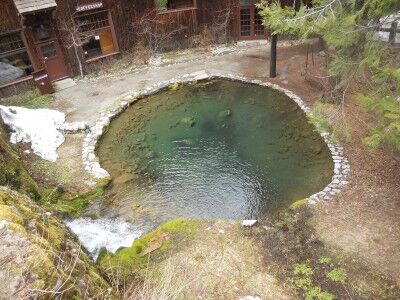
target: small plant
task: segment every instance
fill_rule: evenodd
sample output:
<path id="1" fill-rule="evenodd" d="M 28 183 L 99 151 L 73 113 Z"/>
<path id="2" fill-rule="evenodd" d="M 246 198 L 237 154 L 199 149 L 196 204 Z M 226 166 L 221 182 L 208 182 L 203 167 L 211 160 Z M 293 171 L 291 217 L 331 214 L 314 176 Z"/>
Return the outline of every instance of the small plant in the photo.
<path id="1" fill-rule="evenodd" d="M 315 113 L 308 113 L 308 115 L 307 115 L 311 123 L 316 127 L 317 131 L 321 133 L 326 132 L 331 132 L 332 130 L 327 118 L 322 115 Z"/>
<path id="2" fill-rule="evenodd" d="M 318 260 L 318 263 L 323 265 L 327 265 L 331 264 L 332 260 L 332 258 L 323 256 Z"/>
<path id="3" fill-rule="evenodd" d="M 304 290 L 308 290 L 312 284 L 312 280 L 311 279 L 307 277 L 308 278 L 300 278 L 293 281 L 293 283 L 297 289 L 298 288 Z"/>
<path id="4" fill-rule="evenodd" d="M 295 264 L 293 269 L 293 273 L 296 275 L 312 276 L 314 273 L 313 269 L 307 264 L 305 263 L 301 264 Z"/>
<path id="5" fill-rule="evenodd" d="M 156 4 L 156 7 L 160 10 L 165 11 L 163 10 L 167 10 L 167 6 L 168 0 L 155 0 Z"/>
<path id="6" fill-rule="evenodd" d="M 327 272 L 327 276 L 331 281 L 340 283 L 344 283 L 346 279 L 347 275 L 344 269 L 340 268 L 336 268 L 334 269 L 328 273 Z"/>
<path id="7" fill-rule="evenodd" d="M 321 300 L 332 300 L 336 299 L 336 296 L 332 294 L 322 290 L 321 289 L 320 287 L 314 287 L 310 289 L 305 293 L 305 299 L 308 300 L 312 300 L 316 299 Z"/>

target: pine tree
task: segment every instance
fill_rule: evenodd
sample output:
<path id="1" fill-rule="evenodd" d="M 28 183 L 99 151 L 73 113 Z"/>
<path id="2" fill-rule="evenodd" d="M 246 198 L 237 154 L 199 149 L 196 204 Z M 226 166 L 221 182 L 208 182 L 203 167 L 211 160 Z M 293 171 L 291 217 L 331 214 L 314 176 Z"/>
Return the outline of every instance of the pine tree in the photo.
<path id="1" fill-rule="evenodd" d="M 283 6 L 276 0 L 268 1 L 262 0 L 260 4 L 261 12 L 265 25 L 270 28 L 277 34 L 294 34 L 302 38 L 318 35 L 325 41 L 333 56 L 328 68 L 329 74 L 339 79 L 335 89 L 341 92 L 342 97 L 337 101 L 345 101 L 348 88 L 359 86 L 363 87 L 355 96 L 365 107 L 378 115 L 380 121 L 378 126 L 374 128 L 364 142 L 372 147 L 377 147 L 387 144 L 400 150 L 400 52 L 394 48 L 387 42 L 382 41 L 376 37 L 376 32 L 383 26 L 400 21 L 400 0 L 314 0 L 312 7 L 303 4 L 297 12 L 293 7 Z"/>

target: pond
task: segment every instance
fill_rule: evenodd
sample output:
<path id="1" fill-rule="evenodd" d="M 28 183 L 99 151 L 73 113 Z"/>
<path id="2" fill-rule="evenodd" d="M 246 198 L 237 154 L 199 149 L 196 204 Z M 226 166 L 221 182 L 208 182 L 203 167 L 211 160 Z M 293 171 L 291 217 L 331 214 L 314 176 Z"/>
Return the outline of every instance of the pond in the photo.
<path id="1" fill-rule="evenodd" d="M 262 86 L 227 80 L 213 80 L 198 83 L 181 85 L 140 100 L 111 122 L 110 126 L 99 142 L 97 152 L 101 164 L 113 177 L 112 183 L 102 198 L 89 209 L 103 217 L 117 217 L 150 227 L 177 217 L 204 219 L 251 219 L 272 215 L 293 203 L 323 189 L 332 180 L 333 164 L 328 147 L 296 103 L 281 92 Z"/>

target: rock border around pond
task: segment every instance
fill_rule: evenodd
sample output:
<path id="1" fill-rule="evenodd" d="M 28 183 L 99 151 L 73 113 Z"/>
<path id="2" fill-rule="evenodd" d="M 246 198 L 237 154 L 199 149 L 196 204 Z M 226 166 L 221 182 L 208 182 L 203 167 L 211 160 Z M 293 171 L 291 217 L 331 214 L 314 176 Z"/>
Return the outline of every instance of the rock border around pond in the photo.
<path id="1" fill-rule="evenodd" d="M 307 114 L 312 114 L 301 98 L 291 91 L 281 87 L 279 85 L 259 80 L 252 80 L 240 75 L 229 74 L 209 73 L 205 71 L 200 71 L 176 77 L 150 86 L 140 91 L 134 91 L 124 94 L 119 100 L 119 104 L 112 108 L 102 113 L 100 117 L 92 127 L 83 142 L 82 157 L 85 168 L 96 180 L 108 177 L 110 177 L 109 173 L 102 168 L 95 153 L 97 143 L 112 119 L 116 117 L 140 99 L 157 93 L 173 85 L 179 84 L 192 83 L 203 80 L 222 79 L 233 80 L 268 87 L 284 93 L 291 99 Z M 314 204 L 319 201 L 331 199 L 349 184 L 348 179 L 350 171 L 350 166 L 348 160 L 344 156 L 343 151 L 343 147 L 331 141 L 331 135 L 327 132 L 322 132 L 321 135 L 330 150 L 334 164 L 334 174 L 330 183 L 321 191 L 314 194 L 307 198 L 310 204 Z"/>

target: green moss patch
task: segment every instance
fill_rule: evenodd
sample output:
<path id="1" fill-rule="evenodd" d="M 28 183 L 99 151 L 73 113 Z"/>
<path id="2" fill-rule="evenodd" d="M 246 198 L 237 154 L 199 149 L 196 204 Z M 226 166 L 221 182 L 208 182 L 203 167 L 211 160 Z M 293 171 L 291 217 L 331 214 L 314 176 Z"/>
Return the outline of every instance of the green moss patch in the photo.
<path id="1" fill-rule="evenodd" d="M 21 94 L 20 94 L 3 99 L 2 99 L 1 103 L 2 105 L 13 106 L 17 106 L 34 109 L 42 108 L 46 108 L 50 106 L 51 101 L 53 100 L 53 96 L 51 95 L 41 95 L 39 90 L 37 89 L 32 89 L 34 90 L 27 91 Z"/>
<path id="2" fill-rule="evenodd" d="M 95 188 L 89 192 L 80 196 L 72 198 L 65 195 L 60 191 L 56 189 L 51 190 L 47 190 L 43 199 L 42 204 L 47 210 L 56 212 L 69 217 L 77 217 L 81 215 L 89 204 L 102 195 L 107 187 L 110 181 L 108 180 L 99 180 Z"/>
<path id="3" fill-rule="evenodd" d="M 120 248 L 114 255 L 103 250 L 98 259 L 98 264 L 103 271 L 107 274 L 111 274 L 117 270 L 121 274 L 125 277 L 129 277 L 133 275 L 140 275 L 141 271 L 145 270 L 149 257 L 152 256 L 152 260 L 159 258 L 174 246 L 175 242 L 179 241 L 185 237 L 192 237 L 196 232 L 199 226 L 199 222 L 180 218 L 169 222 L 162 225 L 153 231 L 134 241 L 131 247 L 127 248 Z"/>
<path id="4" fill-rule="evenodd" d="M 63 282 L 66 288 L 63 296 L 67 299 L 80 299 L 89 298 L 98 299 L 107 292 L 109 286 L 92 264 L 87 255 L 80 250 L 80 246 L 74 239 L 61 221 L 45 211 L 25 195 L 10 191 L 0 189 L 0 220 L 6 220 L 8 223 L 5 230 L 13 231 L 4 237 L 11 236 L 20 241 L 24 241 L 23 247 L 15 249 L 20 258 L 17 262 L 9 261 L 7 267 L 15 271 L 13 275 L 25 278 L 26 283 L 30 290 L 40 296 L 31 298 L 42 298 L 41 292 L 36 290 L 51 290 Z M 12 244 L 13 240 L 9 240 L 5 245 Z M 81 285 L 75 285 L 78 280 Z"/>
<path id="5" fill-rule="evenodd" d="M 291 204 L 289 208 L 292 209 L 296 209 L 302 206 L 307 204 L 307 199 L 304 199 L 296 201 L 295 202 Z"/>
<path id="6" fill-rule="evenodd" d="M 39 189 L 36 183 L 32 178 L 25 167 L 18 154 L 11 146 L 8 142 L 8 134 L 4 125 L 0 119 L 0 186 L 7 186 L 17 191 L 24 193 L 28 195 L 34 200 L 39 200 L 41 196 Z"/>

